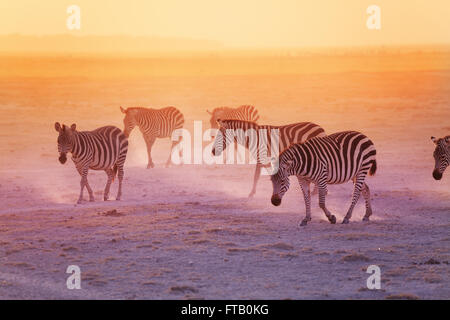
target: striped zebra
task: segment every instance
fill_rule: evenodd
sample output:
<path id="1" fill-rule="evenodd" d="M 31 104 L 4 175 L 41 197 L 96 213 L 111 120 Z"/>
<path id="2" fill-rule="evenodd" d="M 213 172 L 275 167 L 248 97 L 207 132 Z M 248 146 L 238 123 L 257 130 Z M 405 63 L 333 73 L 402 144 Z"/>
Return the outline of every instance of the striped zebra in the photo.
<path id="1" fill-rule="evenodd" d="M 124 175 L 124 170 L 123 168 L 127 153 L 128 147 L 128 142 L 127 138 L 120 129 L 114 126 L 106 126 L 90 131 L 77 131 L 75 123 L 69 127 L 56 122 L 55 129 L 59 134 L 57 140 L 60 164 L 64 164 L 67 160 L 67 153 L 71 153 L 74 164 L 81 177 L 80 187 L 81 187 L 78 203 L 83 202 L 83 191 L 85 186 L 88 190 L 90 201 L 94 201 L 93 191 L 89 185 L 87 178 L 88 170 L 104 170 L 108 177 L 107 183 L 104 192 L 104 201 L 108 200 L 111 182 L 112 183 L 116 175 L 118 176 L 119 186 L 116 200 L 120 200 L 122 193 L 122 183 Z"/>
<path id="2" fill-rule="evenodd" d="M 216 108 L 211 112 L 208 109 L 207 111 L 211 116 L 210 120 L 211 128 L 218 129 L 219 127 L 217 123 L 218 119 L 224 120 L 228 119 L 243 120 L 247 121 L 256 122 L 259 120 L 259 115 L 257 110 L 254 106 L 248 105 L 242 105 L 242 106 L 235 108 L 224 107 Z"/>
<path id="3" fill-rule="evenodd" d="M 321 137 L 326 136 L 324 129 L 318 125 L 310 122 L 302 122 L 281 126 L 259 125 L 254 122 L 239 120 L 224 120 L 218 119 L 219 129 L 222 135 L 217 135 L 214 142 L 211 154 L 220 156 L 223 150 L 229 145 L 235 141 L 244 146 L 250 151 L 250 154 L 257 155 L 256 167 L 254 176 L 253 185 L 249 197 L 253 197 L 256 192 L 256 186 L 260 176 L 262 167 L 270 166 L 270 162 L 266 163 L 265 159 L 261 159 L 260 155 L 263 154 L 263 158 L 267 157 L 260 148 L 260 139 L 264 139 L 263 146 L 265 150 L 271 150 L 271 142 L 272 130 L 278 130 L 279 138 L 279 152 L 284 150 L 294 143 L 302 143 L 316 136 Z M 257 139 L 248 139 L 240 137 L 233 137 L 225 132 L 230 129 L 235 130 L 235 132 L 247 132 L 252 129 L 259 133 L 261 129 L 266 131 L 266 137 L 257 136 Z"/>
<path id="4" fill-rule="evenodd" d="M 446 137 L 438 139 L 432 136 L 431 139 L 436 145 L 433 155 L 435 160 L 435 167 L 433 172 L 433 176 L 435 180 L 440 180 L 445 170 L 450 164 L 450 135 L 446 136 Z"/>
<path id="5" fill-rule="evenodd" d="M 146 143 L 148 156 L 148 162 L 147 169 L 155 167 L 151 156 L 151 150 L 156 138 L 170 138 L 174 130 L 182 128 L 184 124 L 184 118 L 182 113 L 174 107 L 169 107 L 158 109 L 136 107 L 124 109 L 125 108 L 120 107 L 121 112 L 125 114 L 124 120 L 124 134 L 128 137 L 135 126 L 138 126 Z M 171 151 L 172 153 L 173 148 L 182 140 L 180 139 L 177 141 L 172 141 Z M 171 163 L 171 152 L 166 163 L 166 168 Z"/>
<path id="6" fill-rule="evenodd" d="M 361 133 L 353 131 L 346 131 L 333 134 L 326 137 L 317 137 L 300 144 L 295 144 L 280 154 L 278 164 L 278 171 L 271 176 L 273 188 L 273 194 L 271 199 L 272 205 L 279 206 L 282 198 L 289 188 L 289 176 L 296 175 L 305 198 L 306 216 L 300 225 L 304 227 L 311 218 L 309 183 L 315 181 L 319 190 L 319 204 L 328 219 L 332 224 L 336 223 L 336 218 L 328 210 L 325 205 L 325 200 L 327 189 L 327 184 L 338 184 L 353 180 L 354 186 L 351 205 L 343 221 L 346 225 L 351 218 L 353 209 L 362 193 L 364 197 L 366 206 L 366 212 L 363 220 L 367 222 L 372 213 L 369 188 L 364 181 L 367 174 L 374 175 L 376 171 L 376 150 L 371 140 Z"/>

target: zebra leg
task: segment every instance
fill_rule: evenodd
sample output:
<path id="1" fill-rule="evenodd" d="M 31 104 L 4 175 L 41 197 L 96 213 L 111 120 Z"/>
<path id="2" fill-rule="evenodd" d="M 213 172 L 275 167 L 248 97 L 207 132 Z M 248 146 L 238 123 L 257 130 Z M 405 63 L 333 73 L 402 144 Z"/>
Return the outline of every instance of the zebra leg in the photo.
<path id="1" fill-rule="evenodd" d="M 145 137 L 145 141 L 147 146 L 148 160 L 148 162 L 147 169 L 155 167 L 154 166 L 154 164 L 152 160 L 151 154 L 151 150 L 156 138 L 151 136 L 149 137 Z"/>
<path id="2" fill-rule="evenodd" d="M 307 222 L 311 221 L 311 210 L 310 191 L 310 182 L 305 180 L 300 177 L 297 177 L 304 196 L 306 211 L 306 216 L 302 221 L 299 226 L 306 226 Z"/>
<path id="3" fill-rule="evenodd" d="M 173 141 L 171 147 L 169 157 L 165 165 L 165 167 L 169 167 L 171 163 L 171 157 L 173 152 L 173 148 L 174 149 L 176 145 L 180 143 L 182 139 L 177 140 L 179 141 Z"/>
<path id="4" fill-rule="evenodd" d="M 317 185 L 318 184 L 313 183 L 314 185 L 314 187 L 311 193 L 313 195 L 318 195 L 318 191 L 319 189 Z M 329 193 L 327 189 L 327 191 L 327 196 Z"/>
<path id="5" fill-rule="evenodd" d="M 372 211 L 370 197 L 370 190 L 367 184 L 365 182 L 362 189 L 362 193 L 365 200 L 366 210 L 365 216 L 363 217 L 363 221 L 369 221 L 369 217 L 372 215 Z"/>
<path id="6" fill-rule="evenodd" d="M 245 155 L 241 155 L 241 154 L 238 150 L 238 143 L 234 143 L 234 151 L 236 155 L 236 160 L 237 158 L 238 163 L 244 163 L 245 159 Z"/>
<path id="7" fill-rule="evenodd" d="M 252 189 L 248 197 L 251 198 L 253 197 L 256 192 L 256 186 L 258 181 L 261 174 L 261 169 L 262 165 L 259 163 L 256 164 L 256 169 L 255 169 L 253 185 Z"/>
<path id="8" fill-rule="evenodd" d="M 93 191 L 90 186 L 87 179 L 87 175 L 86 177 L 86 181 L 85 186 L 86 184 L 86 189 L 88 190 L 89 196 L 89 200 L 90 202 L 94 202 L 94 198 Z"/>
<path id="9" fill-rule="evenodd" d="M 118 167 L 118 178 L 119 184 L 118 191 L 117 195 L 116 200 L 120 200 L 122 195 L 122 183 L 124 175 L 124 173 L 123 164 L 119 166 Z"/>
<path id="10" fill-rule="evenodd" d="M 114 171 L 111 169 L 110 169 L 105 170 L 105 171 L 108 177 L 107 183 L 104 192 L 104 201 L 107 201 L 109 197 L 111 183 L 112 183 L 114 176 Z"/>
<path id="11" fill-rule="evenodd" d="M 314 184 L 314 187 L 311 194 L 314 195 L 318 194 L 318 189 L 317 185 Z"/>
<path id="12" fill-rule="evenodd" d="M 325 199 L 327 194 L 327 187 L 326 180 L 318 181 L 316 185 L 318 189 L 319 195 L 319 206 L 324 212 L 327 218 L 331 224 L 335 224 L 336 222 L 336 217 L 333 215 L 331 213 L 326 207 L 325 203 Z"/>
<path id="13" fill-rule="evenodd" d="M 88 189 L 89 197 L 91 202 L 94 201 L 93 191 L 92 190 L 88 183 L 87 177 L 88 171 L 88 167 L 80 168 L 77 167 L 77 169 L 81 177 L 80 186 L 80 193 L 79 198 L 77 202 L 79 204 L 81 204 L 83 200 L 83 194 L 84 188 L 86 185 L 87 191 Z"/>
<path id="14" fill-rule="evenodd" d="M 353 210 L 360 197 L 362 188 L 363 186 L 366 173 L 357 176 L 354 183 L 353 195 L 352 196 L 352 201 L 347 213 L 343 220 L 342 224 L 348 224 L 350 219 L 352 215 Z"/>

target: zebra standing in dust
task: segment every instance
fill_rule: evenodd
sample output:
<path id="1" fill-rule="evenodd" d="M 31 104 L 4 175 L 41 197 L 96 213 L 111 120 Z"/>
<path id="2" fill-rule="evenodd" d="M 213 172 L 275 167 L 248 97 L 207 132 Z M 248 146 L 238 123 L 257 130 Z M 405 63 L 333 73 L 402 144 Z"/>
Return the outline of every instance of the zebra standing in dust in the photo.
<path id="1" fill-rule="evenodd" d="M 377 167 L 376 159 L 376 150 L 372 141 L 361 133 L 353 131 L 334 133 L 326 137 L 317 137 L 300 144 L 293 145 L 280 154 L 278 165 L 278 170 L 271 178 L 273 186 L 272 204 L 276 206 L 281 205 L 281 199 L 289 188 L 289 176 L 296 175 L 305 198 L 306 216 L 300 225 L 305 226 L 311 219 L 310 197 L 309 186 L 310 182 L 315 182 L 319 190 L 319 205 L 331 223 L 336 223 L 336 218 L 328 210 L 325 205 L 325 199 L 327 191 L 327 184 L 338 184 L 353 180 L 354 186 L 351 205 L 343 221 L 345 224 L 349 222 L 354 208 L 362 192 L 366 205 L 366 212 L 363 220 L 368 221 L 372 212 L 369 187 L 364 181 L 367 174 L 374 175 Z"/>
<path id="2" fill-rule="evenodd" d="M 450 135 L 443 138 L 439 138 L 431 137 L 431 139 L 436 145 L 433 155 L 435 160 L 435 167 L 433 172 L 433 176 L 435 180 L 440 180 L 445 170 L 450 164 Z"/>
<path id="3" fill-rule="evenodd" d="M 157 109 L 138 107 L 129 108 L 125 109 L 120 107 L 121 112 L 125 114 L 124 123 L 124 134 L 128 137 L 135 126 L 138 126 L 146 143 L 148 156 L 148 163 L 147 168 L 153 168 L 154 166 L 151 155 L 151 150 L 156 138 L 170 138 L 174 130 L 182 128 L 184 124 L 184 118 L 182 113 L 174 107 L 168 107 L 160 109 Z M 177 141 L 172 141 L 171 152 L 177 144 L 181 142 L 181 138 Z M 166 163 L 166 167 L 171 163 L 171 153 Z"/>
<path id="4" fill-rule="evenodd" d="M 108 177 L 107 183 L 104 192 L 104 201 L 108 200 L 110 187 L 116 175 L 118 176 L 119 184 L 116 200 L 120 200 L 122 192 L 122 183 L 124 175 L 124 170 L 123 168 L 127 153 L 128 147 L 128 142 L 127 138 L 120 129 L 114 126 L 105 126 L 92 131 L 77 131 L 74 123 L 70 128 L 65 125 L 61 126 L 59 122 L 55 122 L 55 129 L 59 134 L 57 140 L 60 164 L 64 164 L 67 160 L 67 153 L 71 153 L 74 164 L 81 177 L 80 187 L 81 187 L 78 203 L 83 202 L 83 191 L 85 186 L 88 190 L 90 201 L 94 201 L 93 191 L 89 185 L 87 178 L 88 170 L 104 170 Z"/>
<path id="5" fill-rule="evenodd" d="M 224 120 L 228 119 L 243 120 L 247 121 L 256 122 L 259 120 L 259 115 L 257 110 L 254 106 L 248 105 L 242 105 L 242 106 L 235 108 L 224 107 L 216 108 L 211 112 L 207 110 L 207 111 L 211 116 L 210 120 L 211 128 L 218 129 L 219 127 L 217 123 L 218 119 Z"/>
<path id="6" fill-rule="evenodd" d="M 218 119 L 219 129 L 222 134 L 217 136 L 214 142 L 212 150 L 212 155 L 221 155 L 222 151 L 229 145 L 235 141 L 248 149 L 252 155 L 257 155 L 253 186 L 249 196 L 253 197 L 256 192 L 256 186 L 260 176 L 262 167 L 270 166 L 270 161 L 267 165 L 264 161 L 268 159 L 268 155 L 263 155 L 264 160 L 259 156 L 265 152 L 259 149 L 261 145 L 267 150 L 271 150 L 272 130 L 278 130 L 278 140 L 280 153 L 294 143 L 302 143 L 314 137 L 321 137 L 326 136 L 324 129 L 318 125 L 310 122 L 302 122 L 281 126 L 259 125 L 254 122 L 239 120 L 222 120 Z M 258 136 L 257 139 L 247 139 L 244 137 L 234 137 L 230 134 L 226 134 L 226 130 L 235 130 L 236 134 L 240 132 L 245 134 L 249 130 L 254 130 L 254 132 L 261 132 L 258 130 L 265 130 L 266 136 Z"/>

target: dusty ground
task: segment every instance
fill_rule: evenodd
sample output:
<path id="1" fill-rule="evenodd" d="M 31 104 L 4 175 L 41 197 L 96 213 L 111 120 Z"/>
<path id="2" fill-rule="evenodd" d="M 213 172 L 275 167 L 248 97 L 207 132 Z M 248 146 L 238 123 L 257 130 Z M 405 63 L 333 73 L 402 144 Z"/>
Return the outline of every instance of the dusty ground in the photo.
<path id="1" fill-rule="evenodd" d="M 429 298 L 449 299 L 450 223 L 450 176 L 448 171 L 440 182 L 432 180 L 433 161 L 431 135 L 442 136 L 450 133 L 450 71 L 437 70 L 385 72 L 256 76 L 248 75 L 145 77 L 141 79 L 17 78 L 1 78 L 0 92 L 0 298 L 37 299 L 71 298 L 154 299 L 168 298 L 241 299 Z M 305 228 L 297 227 L 304 214 L 304 203 L 295 180 L 280 207 L 270 205 L 271 186 L 267 176 L 262 178 L 255 199 L 247 200 L 254 168 L 250 165 L 232 166 L 183 165 L 179 167 L 162 168 L 168 153 L 169 141 L 158 141 L 155 150 L 156 169 L 145 170 L 146 153 L 142 139 L 136 130 L 131 137 L 126 169 L 123 201 L 101 201 L 106 175 L 102 172 L 91 172 L 89 178 L 98 202 L 75 205 L 78 194 L 79 178 L 71 162 L 62 167 L 57 160 L 55 121 L 76 122 L 81 131 L 107 124 L 121 125 L 120 105 L 178 106 L 185 114 L 187 127 L 191 129 L 193 120 L 203 120 L 206 129 L 208 117 L 204 109 L 222 105 L 235 105 L 249 102 L 257 106 L 262 116 L 261 123 L 286 123 L 294 121 L 313 121 L 321 124 L 329 133 L 348 129 L 361 130 L 373 140 L 378 150 L 378 173 L 367 180 L 372 191 L 374 214 L 371 223 L 362 223 L 363 201 L 359 203 L 349 225 L 330 225 L 313 199 L 313 221 Z M 331 187 L 327 200 L 329 208 L 341 222 L 350 202 L 351 184 Z M 82 290 L 67 290 L 65 269 L 70 265 L 79 265 L 82 273 Z M 367 290 L 365 269 L 373 263 L 381 268 L 381 290 Z M 116 215 L 104 214 L 115 209 Z"/>

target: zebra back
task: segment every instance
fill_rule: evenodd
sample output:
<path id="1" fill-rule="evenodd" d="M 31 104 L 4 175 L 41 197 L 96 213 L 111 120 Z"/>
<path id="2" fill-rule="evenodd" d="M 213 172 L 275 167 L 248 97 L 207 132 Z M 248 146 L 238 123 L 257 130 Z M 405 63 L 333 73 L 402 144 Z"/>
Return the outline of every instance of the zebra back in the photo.
<path id="1" fill-rule="evenodd" d="M 145 108 L 127 108 L 127 116 L 129 111 L 136 110 L 134 113 L 134 118 L 142 133 L 145 135 L 161 138 L 170 137 L 173 131 L 176 129 L 182 128 L 184 124 L 184 115 L 176 108 L 171 106 L 159 109 Z"/>
<path id="2" fill-rule="evenodd" d="M 236 108 L 225 107 L 215 108 L 212 112 L 208 112 L 211 114 L 210 124 L 211 122 L 211 128 L 218 128 L 217 120 L 241 120 L 253 122 L 257 122 L 259 119 L 259 115 L 257 110 L 254 106 L 250 105 L 243 105 Z"/>
<path id="3" fill-rule="evenodd" d="M 286 169 L 293 175 L 299 175 L 308 177 L 315 181 L 323 173 L 321 169 L 325 167 L 327 176 L 328 183 L 343 183 L 353 178 L 359 173 L 363 171 L 375 174 L 376 168 L 376 150 L 372 141 L 362 133 L 354 131 L 345 131 L 336 133 L 323 137 L 315 137 L 301 144 L 294 144 L 280 154 L 279 158 L 280 168 L 283 168 L 283 164 L 291 162 L 294 163 Z"/>
<path id="4" fill-rule="evenodd" d="M 222 135 L 226 137 L 226 129 L 232 129 L 237 130 L 242 129 L 244 136 L 249 129 L 255 130 L 258 139 L 246 139 L 247 136 L 237 137 L 237 142 L 246 146 L 252 154 L 258 154 L 258 161 L 264 162 L 268 159 L 259 159 L 260 155 L 264 157 L 269 156 L 265 152 L 271 153 L 273 140 L 277 138 L 278 146 L 278 152 L 280 153 L 288 148 L 292 145 L 298 143 L 303 143 L 308 140 L 315 137 L 322 137 L 326 136 L 324 129 L 320 126 L 311 122 L 302 122 L 290 124 L 282 126 L 260 125 L 254 122 L 241 120 L 219 120 L 219 121 L 221 127 Z M 261 146 L 268 146 L 263 150 L 259 150 Z M 274 136 L 278 132 L 278 137 Z M 260 143 L 263 138 L 263 144 Z M 227 143 L 231 142 L 229 139 Z"/>

